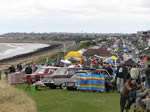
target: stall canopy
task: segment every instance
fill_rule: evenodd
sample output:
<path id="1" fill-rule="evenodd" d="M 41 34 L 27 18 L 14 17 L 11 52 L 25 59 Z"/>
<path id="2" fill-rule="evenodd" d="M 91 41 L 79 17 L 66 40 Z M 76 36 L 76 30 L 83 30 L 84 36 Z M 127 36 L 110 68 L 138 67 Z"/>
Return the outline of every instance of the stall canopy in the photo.
<path id="1" fill-rule="evenodd" d="M 111 59 L 113 60 L 117 60 L 117 57 L 116 56 L 112 56 Z"/>
<path id="2" fill-rule="evenodd" d="M 68 60 L 72 62 L 76 62 L 78 60 L 73 57 L 70 57 Z"/>
<path id="3" fill-rule="evenodd" d="M 116 52 L 120 50 L 117 48 L 116 47 L 114 51 L 116 51 Z"/>
<path id="4" fill-rule="evenodd" d="M 129 60 L 125 61 L 125 65 L 127 66 L 131 66 L 136 65 L 138 64 L 131 59 L 127 59 Z"/>
<path id="5" fill-rule="evenodd" d="M 81 57 L 82 55 L 77 51 L 72 51 L 68 53 L 65 57 L 65 59 L 67 59 L 71 57 Z"/>

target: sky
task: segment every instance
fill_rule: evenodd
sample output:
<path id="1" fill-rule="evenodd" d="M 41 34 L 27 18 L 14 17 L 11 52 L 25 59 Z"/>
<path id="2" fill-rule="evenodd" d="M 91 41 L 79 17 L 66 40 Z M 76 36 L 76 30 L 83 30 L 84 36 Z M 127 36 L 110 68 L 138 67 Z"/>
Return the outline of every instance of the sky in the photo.
<path id="1" fill-rule="evenodd" d="M 138 31 L 145 30 L 150 30 L 150 0 L 0 0 L 0 34 L 3 34 L 9 32 L 61 32 L 86 33 L 84 32 L 93 33 L 134 33 Z"/>

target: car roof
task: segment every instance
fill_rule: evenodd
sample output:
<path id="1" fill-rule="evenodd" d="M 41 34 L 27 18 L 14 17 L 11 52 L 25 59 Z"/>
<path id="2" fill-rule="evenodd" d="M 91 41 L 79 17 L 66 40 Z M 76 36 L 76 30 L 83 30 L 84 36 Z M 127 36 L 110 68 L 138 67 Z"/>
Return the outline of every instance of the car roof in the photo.
<path id="1" fill-rule="evenodd" d="M 59 67 L 48 66 L 46 67 L 40 67 L 45 69 L 50 68 L 61 68 Z"/>

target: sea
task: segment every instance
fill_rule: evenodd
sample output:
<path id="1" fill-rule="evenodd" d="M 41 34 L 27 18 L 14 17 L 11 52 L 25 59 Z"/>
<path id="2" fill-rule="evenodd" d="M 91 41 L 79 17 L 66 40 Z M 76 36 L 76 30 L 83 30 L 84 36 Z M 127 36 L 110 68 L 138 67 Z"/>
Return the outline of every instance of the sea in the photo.
<path id="1" fill-rule="evenodd" d="M 22 54 L 32 52 L 37 50 L 41 48 L 47 47 L 50 45 L 46 44 L 34 43 L 0 43 L 0 60 L 11 57 Z"/>

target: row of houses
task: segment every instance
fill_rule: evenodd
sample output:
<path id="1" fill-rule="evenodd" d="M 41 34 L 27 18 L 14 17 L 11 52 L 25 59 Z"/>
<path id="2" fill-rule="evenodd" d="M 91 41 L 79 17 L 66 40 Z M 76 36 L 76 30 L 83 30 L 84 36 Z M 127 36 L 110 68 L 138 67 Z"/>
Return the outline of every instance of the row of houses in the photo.
<path id="1" fill-rule="evenodd" d="M 146 47 L 150 47 L 150 30 L 146 31 L 138 31 L 136 36 L 138 39 L 138 43 L 142 46 Z"/>

